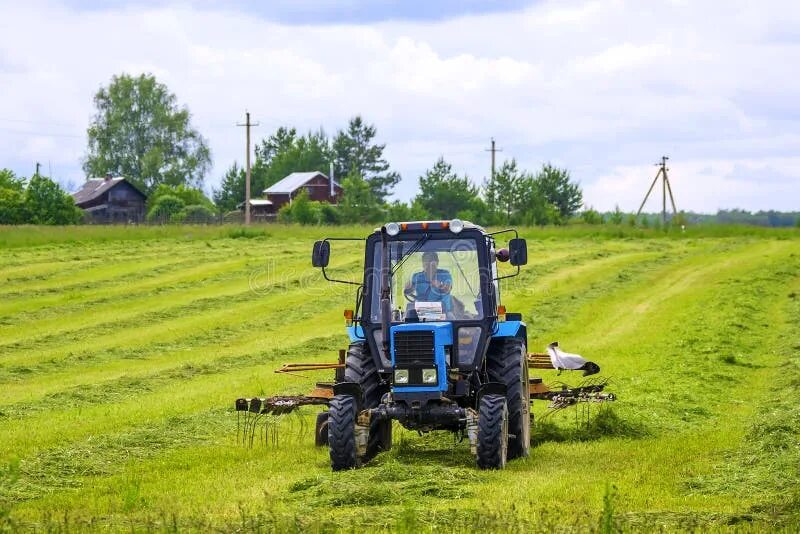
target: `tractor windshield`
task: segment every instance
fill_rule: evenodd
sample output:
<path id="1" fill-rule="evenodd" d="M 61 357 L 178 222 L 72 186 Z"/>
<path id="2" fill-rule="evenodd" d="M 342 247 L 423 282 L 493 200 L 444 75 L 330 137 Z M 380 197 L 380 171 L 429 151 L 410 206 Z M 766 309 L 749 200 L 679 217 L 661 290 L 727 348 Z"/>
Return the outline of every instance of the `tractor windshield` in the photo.
<path id="1" fill-rule="evenodd" d="M 390 279 L 393 321 L 397 322 L 415 318 L 421 321 L 482 319 L 483 315 L 480 287 L 480 270 L 475 239 L 437 239 L 423 240 L 395 241 L 389 242 L 391 263 Z M 378 301 L 380 291 L 379 276 L 375 276 L 372 294 L 371 318 L 374 323 L 380 321 Z M 377 270 L 381 263 L 381 248 L 378 244 L 374 250 L 374 264 Z"/>

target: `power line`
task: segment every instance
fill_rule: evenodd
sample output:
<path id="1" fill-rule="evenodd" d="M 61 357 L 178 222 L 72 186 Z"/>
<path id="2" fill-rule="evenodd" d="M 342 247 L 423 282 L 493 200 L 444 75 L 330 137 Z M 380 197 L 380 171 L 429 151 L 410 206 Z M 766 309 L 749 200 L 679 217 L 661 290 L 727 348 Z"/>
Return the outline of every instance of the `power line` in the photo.
<path id="1" fill-rule="evenodd" d="M 38 136 L 49 137 L 76 138 L 82 138 L 82 135 L 69 134 L 31 131 L 23 131 L 4 128 L 0 128 L 0 132 L 16 135 Z"/>
<path id="2" fill-rule="evenodd" d="M 59 126 L 74 127 L 74 123 L 67 123 L 48 121 L 40 121 L 36 120 L 20 119 L 6 118 L 0 117 L 0 122 L 22 123 L 27 124 L 35 124 L 55 126 Z"/>

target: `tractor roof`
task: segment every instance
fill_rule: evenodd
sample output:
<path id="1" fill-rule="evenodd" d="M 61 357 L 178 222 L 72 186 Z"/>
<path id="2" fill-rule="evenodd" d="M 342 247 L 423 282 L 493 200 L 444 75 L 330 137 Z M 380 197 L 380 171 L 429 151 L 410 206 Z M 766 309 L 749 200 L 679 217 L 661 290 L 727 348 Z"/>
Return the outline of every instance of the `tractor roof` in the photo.
<path id="1" fill-rule="evenodd" d="M 411 221 L 397 222 L 403 231 L 418 231 L 422 230 L 435 231 L 448 231 L 451 220 L 429 220 L 427 221 Z M 476 229 L 481 232 L 486 233 L 484 228 L 469 221 L 461 221 L 463 225 L 463 229 Z M 380 226 L 373 231 L 378 232 L 382 231 Z"/>

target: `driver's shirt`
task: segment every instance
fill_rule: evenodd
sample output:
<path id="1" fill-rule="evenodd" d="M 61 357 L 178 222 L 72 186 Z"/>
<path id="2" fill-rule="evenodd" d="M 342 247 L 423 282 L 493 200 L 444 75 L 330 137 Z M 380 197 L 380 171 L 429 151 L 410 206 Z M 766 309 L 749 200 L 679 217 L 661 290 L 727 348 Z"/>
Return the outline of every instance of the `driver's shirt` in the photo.
<path id="1" fill-rule="evenodd" d="M 415 291 L 417 301 L 426 302 L 442 302 L 442 307 L 444 312 L 448 312 L 452 311 L 452 300 L 449 292 L 444 292 L 432 286 L 425 272 L 421 271 L 414 274 L 411 281 Z M 452 288 L 452 276 L 447 270 L 438 268 L 434 278 L 441 284 L 449 284 Z"/>

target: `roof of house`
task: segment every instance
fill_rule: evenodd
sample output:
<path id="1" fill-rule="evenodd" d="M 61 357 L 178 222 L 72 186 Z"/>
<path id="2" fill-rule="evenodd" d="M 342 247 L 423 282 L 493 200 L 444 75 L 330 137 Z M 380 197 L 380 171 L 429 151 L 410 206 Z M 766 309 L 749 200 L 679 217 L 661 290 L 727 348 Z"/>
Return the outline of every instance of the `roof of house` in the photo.
<path id="1" fill-rule="evenodd" d="M 250 199 L 250 205 L 253 206 L 268 206 L 273 204 L 270 200 L 266 199 Z M 237 208 L 241 208 L 240 209 L 244 206 L 244 202 L 242 202 L 237 205 Z"/>
<path id="2" fill-rule="evenodd" d="M 264 190 L 264 194 L 288 194 L 292 193 L 304 185 L 309 181 L 319 175 L 323 176 L 327 180 L 328 176 L 320 172 L 316 171 L 314 172 L 295 172 L 290 174 L 281 180 Z M 341 188 L 341 186 L 334 179 L 334 186 Z"/>
<path id="3" fill-rule="evenodd" d="M 78 191 L 72 193 L 75 204 L 81 204 L 90 201 L 100 196 L 120 183 L 128 181 L 123 177 L 117 177 L 113 178 L 91 178 L 86 181 Z M 128 182 L 134 189 L 145 197 L 147 196 L 133 185 Z"/>

